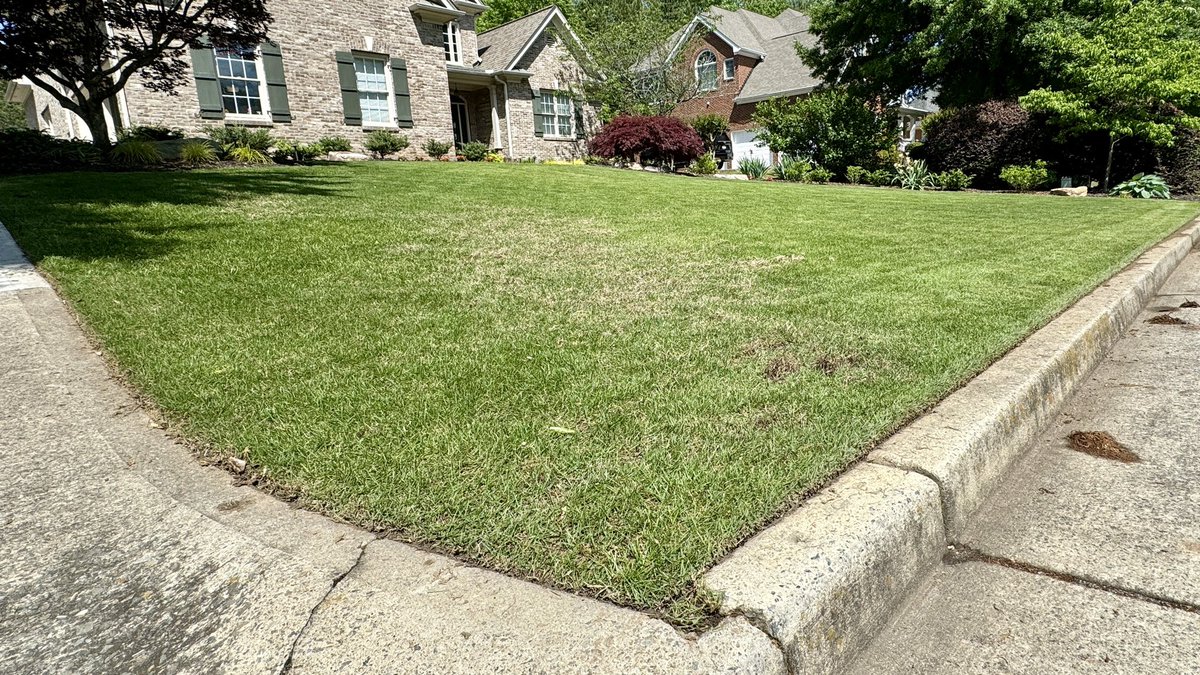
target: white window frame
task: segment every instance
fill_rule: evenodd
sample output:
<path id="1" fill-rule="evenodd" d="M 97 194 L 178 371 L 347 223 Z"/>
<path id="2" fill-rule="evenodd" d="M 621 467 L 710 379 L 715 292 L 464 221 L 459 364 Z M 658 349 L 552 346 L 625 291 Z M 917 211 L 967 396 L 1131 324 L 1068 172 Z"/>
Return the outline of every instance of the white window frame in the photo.
<path id="1" fill-rule="evenodd" d="M 716 90 L 719 85 L 718 59 L 712 51 L 707 49 L 698 54 L 694 63 L 695 76 L 699 91 L 704 92 L 712 91 Z M 706 56 L 710 58 L 711 62 L 705 61 L 703 66 L 712 68 L 712 87 L 705 86 L 705 82 L 701 74 L 702 61 Z"/>
<path id="2" fill-rule="evenodd" d="M 543 138 L 555 140 L 575 139 L 577 131 L 576 126 L 576 116 L 575 101 L 568 92 L 553 90 L 541 90 L 538 99 L 538 113 L 543 116 Z M 559 120 L 564 117 L 568 118 L 568 133 L 564 135 L 559 133 Z M 564 101 L 567 105 L 567 111 L 565 115 L 559 112 L 558 106 Z M 549 98 L 552 113 L 548 113 L 546 108 L 547 98 Z M 553 130 L 546 125 L 552 126 Z"/>
<path id="3" fill-rule="evenodd" d="M 736 61 L 734 57 L 724 59 L 723 67 L 724 67 L 723 75 L 725 81 L 730 81 L 734 79 L 736 75 Z"/>
<path id="4" fill-rule="evenodd" d="M 443 32 L 443 43 L 445 59 L 447 63 L 455 65 L 462 65 L 463 61 L 463 56 L 461 30 L 456 19 L 445 24 Z"/>
<path id="5" fill-rule="evenodd" d="M 253 61 L 256 71 L 261 112 L 257 114 L 251 113 L 238 113 L 225 110 L 225 96 L 221 88 L 222 108 L 226 120 L 268 124 L 272 123 L 270 104 L 261 51 L 257 46 L 253 50 Z M 249 82 L 251 78 L 227 76 L 220 75 L 220 61 L 222 57 L 222 51 L 230 51 L 217 49 L 214 54 L 216 64 L 218 85 L 220 89 L 222 79 L 245 81 Z M 251 49 L 245 49 L 243 53 L 250 53 Z"/>
<path id="6" fill-rule="evenodd" d="M 363 60 L 369 60 L 382 62 L 384 70 L 384 91 L 369 90 L 369 93 L 384 93 L 386 97 L 388 116 L 387 122 L 368 121 L 364 113 L 362 120 L 362 128 L 375 129 L 381 128 L 390 129 L 398 128 L 397 114 L 395 107 L 395 95 L 389 55 L 370 52 L 351 51 L 356 79 L 356 88 L 358 88 L 360 109 L 362 109 L 362 96 L 363 90 L 359 78 L 358 61 Z"/>

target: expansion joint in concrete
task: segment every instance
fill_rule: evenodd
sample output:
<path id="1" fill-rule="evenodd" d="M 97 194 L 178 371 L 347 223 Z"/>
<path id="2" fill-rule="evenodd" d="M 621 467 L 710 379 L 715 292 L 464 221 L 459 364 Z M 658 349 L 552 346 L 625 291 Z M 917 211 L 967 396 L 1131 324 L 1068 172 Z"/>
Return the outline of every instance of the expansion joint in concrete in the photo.
<path id="1" fill-rule="evenodd" d="M 788 651 L 777 637 L 770 631 L 767 618 L 759 612 L 740 607 L 724 615 L 728 618 L 742 618 L 766 637 L 782 655 L 786 669 L 789 675 L 800 672 L 799 668 L 793 663 Z"/>
<path id="2" fill-rule="evenodd" d="M 372 537 L 363 541 L 359 546 L 357 557 L 354 562 L 344 571 L 339 574 L 332 580 L 328 589 L 310 610 L 304 624 L 297 633 L 289 648 L 287 656 L 278 674 L 285 675 L 291 672 L 295 651 L 303 637 L 311 625 L 317 612 L 320 608 L 343 581 L 354 572 L 364 559 L 366 547 L 376 539 Z"/>
<path id="3" fill-rule="evenodd" d="M 952 565 L 975 562 L 994 565 L 1021 572 L 1045 577 L 1074 585 L 1156 605 L 1161 607 L 1200 614 L 1200 606 L 1165 598 L 1077 575 L 1057 571 L 1005 557 L 992 555 L 962 543 L 949 543 L 943 561 L 946 565 Z"/>

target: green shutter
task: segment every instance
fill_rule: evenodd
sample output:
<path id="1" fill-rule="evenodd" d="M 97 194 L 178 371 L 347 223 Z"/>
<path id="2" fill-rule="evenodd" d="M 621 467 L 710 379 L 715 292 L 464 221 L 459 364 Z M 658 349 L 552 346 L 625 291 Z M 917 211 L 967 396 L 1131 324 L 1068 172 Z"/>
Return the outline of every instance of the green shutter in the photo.
<path id="1" fill-rule="evenodd" d="M 284 74 L 282 54 L 278 43 L 266 42 L 259 46 L 267 89 L 268 99 L 271 116 L 274 122 L 292 122 L 288 101 L 288 97 Z"/>
<path id="2" fill-rule="evenodd" d="M 414 126 L 406 63 L 403 58 L 392 58 L 391 63 L 395 100 L 396 117 L 398 124 L 401 128 L 410 128 Z"/>
<path id="3" fill-rule="evenodd" d="M 190 53 L 201 117 L 207 119 L 223 119 L 225 115 L 221 95 L 217 72 L 214 50 L 210 47 L 192 48 Z"/>
<path id="4" fill-rule="evenodd" d="M 578 139 L 587 139 L 586 119 L 584 113 L 584 102 L 580 100 L 573 100 L 572 103 L 574 116 L 576 137 Z"/>
<path id="5" fill-rule="evenodd" d="M 344 112 L 344 122 L 348 125 L 362 126 L 362 116 L 357 87 L 357 80 L 354 68 L 353 57 L 350 52 L 335 52 Z"/>

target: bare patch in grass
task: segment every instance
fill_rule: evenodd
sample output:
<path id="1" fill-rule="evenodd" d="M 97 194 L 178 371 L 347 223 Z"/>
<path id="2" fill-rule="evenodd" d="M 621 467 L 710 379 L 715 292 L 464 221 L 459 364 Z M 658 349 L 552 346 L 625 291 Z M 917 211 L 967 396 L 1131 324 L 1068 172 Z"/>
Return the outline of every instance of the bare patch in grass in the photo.
<path id="1" fill-rule="evenodd" d="M 771 382 L 779 382 L 783 380 L 800 369 L 800 365 L 788 354 L 781 354 L 771 359 L 768 363 L 763 373 L 763 377 Z"/>
<path id="2" fill-rule="evenodd" d="M 1146 323 L 1157 325 L 1187 325 L 1189 322 L 1169 314 L 1161 314 L 1146 321 Z"/>
<path id="3" fill-rule="evenodd" d="M 826 354 L 819 355 L 814 364 L 815 368 L 827 376 L 832 376 L 844 368 L 857 365 L 861 360 L 858 354 Z"/>
<path id="4" fill-rule="evenodd" d="M 1200 304 L 1195 301 L 1191 300 L 1187 300 L 1180 305 L 1180 308 L 1200 308 Z"/>
<path id="5" fill-rule="evenodd" d="M 1074 450 L 1095 457 L 1112 460 L 1124 463 L 1137 463 L 1141 461 L 1138 455 L 1119 442 L 1108 432 L 1085 431 L 1072 433 L 1068 437 L 1069 446 Z"/>

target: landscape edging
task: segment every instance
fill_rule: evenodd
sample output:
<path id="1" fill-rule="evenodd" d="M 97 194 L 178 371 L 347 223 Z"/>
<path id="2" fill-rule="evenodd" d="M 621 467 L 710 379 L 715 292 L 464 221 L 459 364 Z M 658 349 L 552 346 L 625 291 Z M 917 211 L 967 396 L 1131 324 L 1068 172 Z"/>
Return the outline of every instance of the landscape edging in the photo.
<path id="1" fill-rule="evenodd" d="M 924 415 L 869 454 L 866 462 L 851 469 L 784 518 L 749 540 L 703 576 L 702 583 L 721 597 L 721 613 L 748 617 L 783 647 L 792 673 L 830 673 L 849 665 L 940 558 L 947 541 L 953 542 L 967 517 L 1000 482 L 1009 468 L 1108 352 L 1200 238 L 1199 217 L 1146 252 Z"/>

